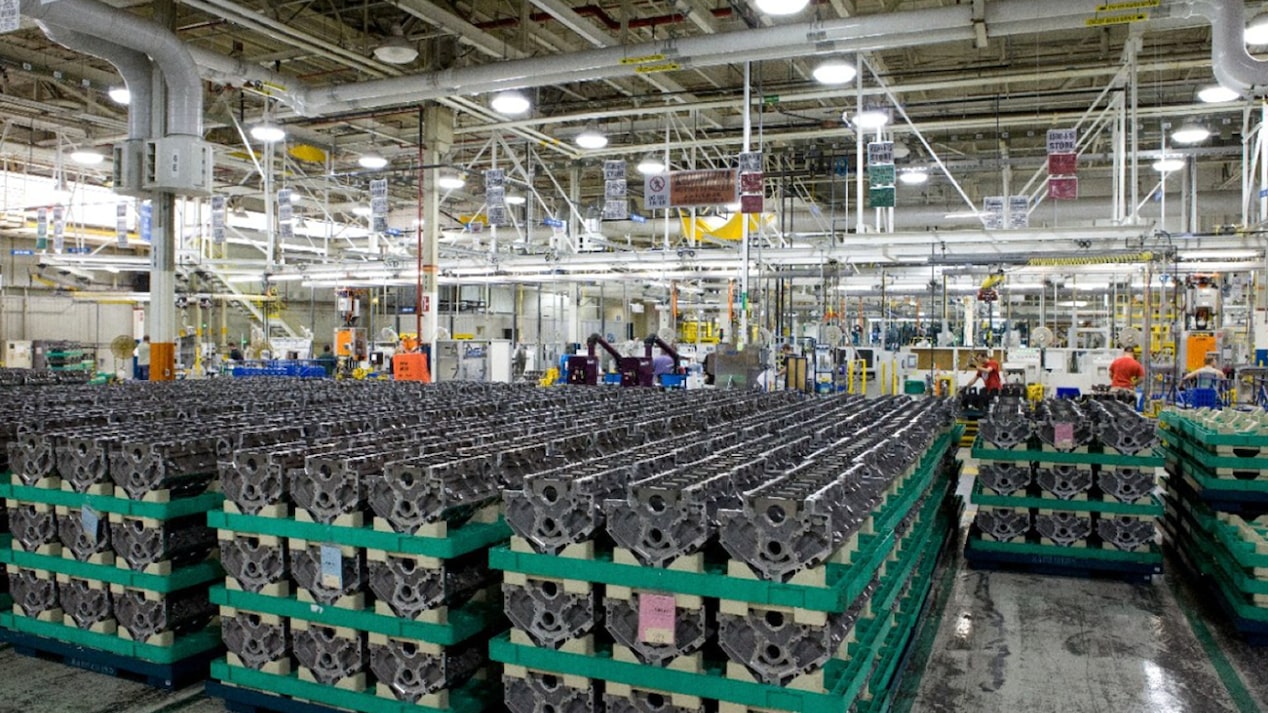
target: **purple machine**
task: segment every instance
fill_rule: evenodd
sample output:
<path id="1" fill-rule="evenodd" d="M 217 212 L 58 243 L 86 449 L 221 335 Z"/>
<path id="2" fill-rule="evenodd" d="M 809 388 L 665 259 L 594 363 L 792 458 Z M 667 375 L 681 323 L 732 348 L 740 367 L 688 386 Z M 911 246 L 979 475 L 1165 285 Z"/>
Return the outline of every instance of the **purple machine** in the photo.
<path id="1" fill-rule="evenodd" d="M 675 374 L 679 366 L 680 358 L 676 351 L 655 335 L 649 336 L 645 341 L 645 355 L 641 357 L 623 355 L 597 333 L 591 335 L 587 340 L 587 355 L 570 356 L 567 361 L 568 383 L 580 385 L 598 385 L 601 365 L 595 349 L 600 346 L 615 360 L 620 378 L 620 385 L 624 387 L 652 387 L 656 385 L 652 352 L 654 346 L 659 346 L 665 355 L 673 359 L 673 367 Z"/>

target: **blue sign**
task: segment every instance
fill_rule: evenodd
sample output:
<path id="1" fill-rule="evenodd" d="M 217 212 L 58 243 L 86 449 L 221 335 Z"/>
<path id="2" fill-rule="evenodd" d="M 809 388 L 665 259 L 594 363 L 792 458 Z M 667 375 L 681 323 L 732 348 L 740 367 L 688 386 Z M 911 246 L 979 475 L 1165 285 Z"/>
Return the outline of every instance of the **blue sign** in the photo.
<path id="1" fill-rule="evenodd" d="M 143 202 L 140 207 L 139 212 L 139 233 L 140 237 L 143 242 L 150 243 L 152 239 L 152 205 L 148 202 Z"/>
<path id="2" fill-rule="evenodd" d="M 548 227 L 557 228 L 561 228 L 565 227 L 565 222 L 561 220 L 554 218 L 543 218 L 541 222 L 544 226 Z"/>
<path id="3" fill-rule="evenodd" d="M 1266 189 L 1261 189 L 1259 192 L 1259 198 L 1268 198 L 1268 188 L 1264 188 Z"/>
<path id="4" fill-rule="evenodd" d="M 16 256 L 33 256 L 35 253 L 35 251 L 30 249 L 11 249 L 11 255 Z"/>
<path id="5" fill-rule="evenodd" d="M 845 157 L 839 157 L 833 160 L 833 174 L 839 177 L 843 177 L 848 175 L 848 159 Z"/>
<path id="6" fill-rule="evenodd" d="M 633 222 L 642 224 L 647 222 L 647 218 L 639 214 L 635 213 L 631 213 L 628 218 Z"/>
<path id="7" fill-rule="evenodd" d="M 91 254 L 91 249 L 87 247 L 72 246 L 67 248 L 64 252 L 67 254 Z"/>

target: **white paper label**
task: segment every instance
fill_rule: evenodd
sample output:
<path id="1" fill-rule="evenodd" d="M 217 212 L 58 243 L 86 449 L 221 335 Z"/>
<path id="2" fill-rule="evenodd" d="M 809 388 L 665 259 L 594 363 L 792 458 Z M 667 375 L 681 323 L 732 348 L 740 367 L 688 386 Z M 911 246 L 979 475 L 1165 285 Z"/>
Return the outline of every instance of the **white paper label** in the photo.
<path id="1" fill-rule="evenodd" d="M 343 589 L 342 574 L 342 554 L 339 547 L 335 545 L 322 544 L 321 549 L 321 585 L 326 588 L 339 590 Z"/>

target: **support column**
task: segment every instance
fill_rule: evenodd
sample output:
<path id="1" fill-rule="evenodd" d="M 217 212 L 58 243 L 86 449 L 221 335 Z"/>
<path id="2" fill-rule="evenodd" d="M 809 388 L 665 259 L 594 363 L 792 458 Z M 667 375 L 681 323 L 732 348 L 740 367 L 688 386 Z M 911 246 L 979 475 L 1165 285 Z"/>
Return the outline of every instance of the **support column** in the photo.
<path id="1" fill-rule="evenodd" d="M 177 230 L 175 211 L 175 194 L 157 191 L 151 197 L 152 225 L 152 239 L 150 285 L 150 381 L 170 381 L 175 379 L 176 325 L 175 294 L 175 259 Z M 167 133 L 166 99 L 168 91 L 160 69 L 156 64 L 152 96 L 152 129 L 154 137 L 161 137 Z M 163 26 L 170 26 L 176 16 L 172 0 L 161 0 L 154 4 L 154 21 Z"/>
<path id="2" fill-rule="evenodd" d="M 428 106 L 423 112 L 423 144 L 421 148 L 422 163 L 418 179 L 423 182 L 420 235 L 422 243 L 418 246 L 420 268 L 419 291 L 419 343 L 429 344 L 431 371 L 435 373 L 439 311 L 439 299 L 437 274 L 439 261 L 440 215 L 440 191 L 435 180 L 439 175 L 440 158 L 451 149 L 454 123 L 453 111 L 441 106 Z"/>

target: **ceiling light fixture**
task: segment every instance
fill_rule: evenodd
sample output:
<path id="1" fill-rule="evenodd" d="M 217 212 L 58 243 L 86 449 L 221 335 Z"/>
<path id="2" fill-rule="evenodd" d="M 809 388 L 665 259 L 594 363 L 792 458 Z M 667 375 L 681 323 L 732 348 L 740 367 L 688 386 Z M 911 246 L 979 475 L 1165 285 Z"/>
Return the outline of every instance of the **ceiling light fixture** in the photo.
<path id="1" fill-rule="evenodd" d="M 388 36 L 383 43 L 374 49 L 373 53 L 376 59 L 389 64 L 402 65 L 412 63 L 418 56 L 418 48 L 405 37 L 402 25 L 393 25 Z"/>
<path id="2" fill-rule="evenodd" d="M 588 124 L 575 138 L 575 143 L 580 147 L 584 149 L 593 150 L 604 148 L 608 143 L 608 138 L 593 124 Z"/>
<path id="3" fill-rule="evenodd" d="M 831 85 L 848 83 L 857 76 L 857 69 L 853 64 L 837 59 L 829 59 L 816 66 L 812 73 L 815 80 L 822 84 Z"/>
<path id="4" fill-rule="evenodd" d="M 890 118 L 888 112 L 882 109 L 876 108 L 867 108 L 862 111 L 855 113 L 850 121 L 856 128 L 865 130 L 874 129 L 878 129 L 888 124 Z"/>
<path id="5" fill-rule="evenodd" d="M 1171 134 L 1172 141 L 1178 144 L 1196 144 L 1206 140 L 1211 135 L 1211 131 L 1204 126 L 1195 122 L 1190 121 L 1182 124 L 1180 128 L 1174 130 Z"/>
<path id="6" fill-rule="evenodd" d="M 522 205 L 526 203 L 526 199 L 523 195 L 515 194 L 508 194 L 504 196 L 504 202 L 508 205 Z"/>
<path id="7" fill-rule="evenodd" d="M 130 103 L 130 91 L 125 87 L 119 87 L 117 86 L 109 88 L 107 94 L 111 100 L 118 104 L 127 105 Z"/>
<path id="8" fill-rule="evenodd" d="M 70 155 L 71 160 L 79 164 L 87 166 L 93 166 L 101 164 L 105 158 L 102 153 L 92 150 L 85 149 L 73 151 Z"/>
<path id="9" fill-rule="evenodd" d="M 1244 37 L 1247 45 L 1268 45 L 1268 12 L 1261 12 L 1249 21 L 1245 29 Z"/>
<path id="10" fill-rule="evenodd" d="M 1197 97 L 1201 102 L 1208 103 L 1222 103 L 1234 101 L 1240 98 L 1240 94 L 1233 90 L 1218 84 L 1211 84 L 1201 87 L 1197 93 Z"/>
<path id="11" fill-rule="evenodd" d="M 927 170 L 923 169 L 906 169 L 898 174 L 897 178 L 902 183 L 906 185 L 921 185 L 927 183 L 929 179 L 929 174 Z"/>
<path id="12" fill-rule="evenodd" d="M 901 141 L 893 142 L 892 150 L 894 159 L 905 159 L 910 155 L 911 151 L 907 144 Z"/>
<path id="13" fill-rule="evenodd" d="M 1186 163 L 1184 159 L 1173 157 L 1169 158 L 1163 157 L 1152 163 L 1152 168 L 1156 171 L 1162 173 L 1167 173 L 1177 171 L 1183 169 Z"/>
<path id="14" fill-rule="evenodd" d="M 352 209 L 353 214 L 359 217 L 368 217 L 372 215 L 372 211 L 370 207 L 366 206 L 357 206 Z"/>
<path id="15" fill-rule="evenodd" d="M 637 164 L 636 169 L 640 174 L 647 175 L 653 175 L 663 173 L 666 168 L 665 164 L 661 156 L 655 152 L 649 152 Z"/>
<path id="16" fill-rule="evenodd" d="M 758 9 L 765 14 L 775 16 L 791 15 L 801 12 L 809 4 L 809 0 L 756 0 L 756 5 Z"/>
<path id="17" fill-rule="evenodd" d="M 370 152 L 362 155 L 358 158 L 358 163 L 361 167 L 372 170 L 377 170 L 386 167 L 388 163 L 388 159 L 374 152 Z"/>
<path id="18" fill-rule="evenodd" d="M 531 108 L 531 102 L 522 92 L 515 90 L 507 90 L 495 94 L 490 101 L 490 105 L 493 110 L 504 115 L 511 116 L 523 114 Z"/>
<path id="19" fill-rule="evenodd" d="M 268 144 L 280 142 L 286 138 L 286 132 L 282 127 L 267 120 L 254 126 L 250 130 L 251 137 L 259 141 Z"/>
<path id="20" fill-rule="evenodd" d="M 460 175 L 451 173 L 442 174 L 436 179 L 436 183 L 439 188 L 448 190 L 461 189 L 465 184 L 465 179 Z"/>

